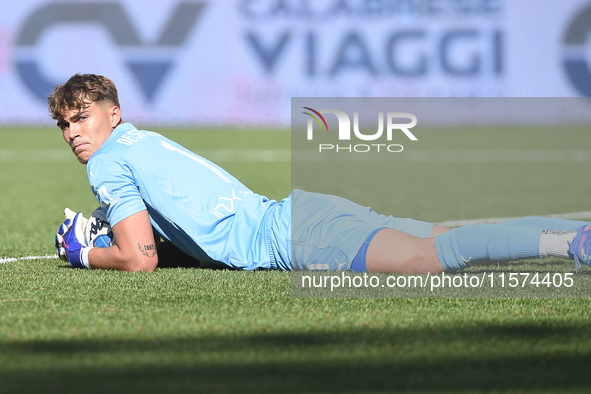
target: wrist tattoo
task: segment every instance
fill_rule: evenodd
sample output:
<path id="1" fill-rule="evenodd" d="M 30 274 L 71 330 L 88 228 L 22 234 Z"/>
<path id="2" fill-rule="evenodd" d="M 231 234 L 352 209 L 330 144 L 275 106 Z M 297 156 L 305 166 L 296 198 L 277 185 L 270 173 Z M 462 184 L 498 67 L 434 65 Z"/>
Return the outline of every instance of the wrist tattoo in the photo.
<path id="1" fill-rule="evenodd" d="M 146 245 L 145 245 L 142 247 L 138 242 L 138 248 L 142 254 L 148 257 L 152 257 L 156 255 L 156 248 L 154 244 Z"/>

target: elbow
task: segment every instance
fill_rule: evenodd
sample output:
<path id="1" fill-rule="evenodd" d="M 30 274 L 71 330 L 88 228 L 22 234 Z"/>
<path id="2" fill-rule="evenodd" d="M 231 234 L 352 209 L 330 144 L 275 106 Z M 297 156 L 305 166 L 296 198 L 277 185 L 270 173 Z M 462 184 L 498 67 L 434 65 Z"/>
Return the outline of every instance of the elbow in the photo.
<path id="1" fill-rule="evenodd" d="M 130 261 L 126 264 L 125 271 L 132 272 L 152 272 L 157 268 L 158 264 L 158 256 L 156 255 L 152 257 L 144 257 L 136 258 Z"/>

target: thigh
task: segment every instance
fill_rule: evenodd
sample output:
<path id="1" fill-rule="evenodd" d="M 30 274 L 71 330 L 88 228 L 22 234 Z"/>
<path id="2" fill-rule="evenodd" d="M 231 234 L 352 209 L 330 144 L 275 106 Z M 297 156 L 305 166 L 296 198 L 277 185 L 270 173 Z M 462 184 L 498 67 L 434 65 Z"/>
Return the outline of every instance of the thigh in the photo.
<path id="1" fill-rule="evenodd" d="M 449 229 L 432 223 L 409 218 L 395 217 L 391 215 L 386 215 L 378 213 L 370 207 L 361 205 L 342 197 L 331 195 L 300 191 L 298 190 L 298 199 L 297 208 L 301 213 L 306 212 L 306 217 L 318 217 L 320 212 L 325 212 L 332 207 L 339 209 L 351 216 L 375 228 L 385 227 L 397 230 L 422 238 L 427 238 L 438 234 Z"/>
<path id="2" fill-rule="evenodd" d="M 351 264 L 363 242 L 376 228 L 385 227 L 372 240 L 368 249 L 367 271 L 396 272 L 402 261 L 410 262 L 409 255 L 403 251 L 408 244 L 423 239 L 427 239 L 449 229 L 420 221 L 377 214 L 369 207 L 365 207 L 340 197 L 336 196 L 293 190 L 292 196 L 291 253 L 291 268 L 295 270 L 343 270 L 350 269 Z M 417 251 L 429 242 L 418 242 Z M 431 241 L 434 254 L 434 242 Z M 391 236 L 384 237 L 384 233 Z M 398 256 L 397 260 L 391 260 Z"/>
<path id="3" fill-rule="evenodd" d="M 291 269 L 296 270 L 348 270 L 358 250 L 367 237 L 377 227 L 369 222 L 370 208 L 360 206 L 340 197 L 296 190 L 292 194 L 291 254 Z"/>
<path id="4" fill-rule="evenodd" d="M 378 232 L 374 237 L 369 246 L 366 257 L 367 272 L 403 273 L 414 273 L 423 274 L 430 273 L 434 274 L 444 272 L 436 253 L 434 238 L 419 238 L 404 232 L 387 228 Z"/>

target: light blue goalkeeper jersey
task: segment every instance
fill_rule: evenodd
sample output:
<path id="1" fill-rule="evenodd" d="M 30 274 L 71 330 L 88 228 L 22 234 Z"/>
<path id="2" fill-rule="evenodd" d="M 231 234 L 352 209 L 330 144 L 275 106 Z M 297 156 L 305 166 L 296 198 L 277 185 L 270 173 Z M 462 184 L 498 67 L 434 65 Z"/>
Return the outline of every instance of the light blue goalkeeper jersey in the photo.
<path id="1" fill-rule="evenodd" d="M 116 128 L 106 142 L 94 154 L 87 164 L 87 173 L 92 190 L 112 226 L 131 215 L 147 209 L 153 226 L 160 235 L 186 253 L 206 263 L 220 262 L 229 267 L 241 269 L 251 269 L 264 268 L 290 270 L 290 213 L 290 197 L 279 203 L 254 193 L 230 174 L 215 164 L 157 133 L 136 129 L 131 123 L 124 123 Z"/>

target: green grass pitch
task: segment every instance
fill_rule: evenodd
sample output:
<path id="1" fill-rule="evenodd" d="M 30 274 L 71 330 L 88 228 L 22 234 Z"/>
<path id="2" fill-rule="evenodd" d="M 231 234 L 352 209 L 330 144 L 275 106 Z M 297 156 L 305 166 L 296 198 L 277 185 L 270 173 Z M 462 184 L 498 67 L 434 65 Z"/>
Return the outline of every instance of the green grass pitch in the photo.
<path id="1" fill-rule="evenodd" d="M 0 393 L 130 393 L 192 392 L 215 393 L 373 393 L 398 392 L 427 393 L 581 393 L 589 391 L 591 354 L 591 305 L 588 298 L 292 298 L 290 273 L 219 271 L 196 269 L 159 269 L 152 273 L 71 270 L 61 260 L 47 258 L 0 263 Z M 499 161 L 404 161 L 381 170 L 398 188 L 387 198 L 380 198 L 375 210 L 430 221 L 553 214 L 590 210 L 591 183 L 588 176 L 591 133 L 584 129 L 504 129 L 496 130 L 433 130 L 421 135 L 418 150 L 438 152 L 465 150 L 470 152 L 499 151 Z M 57 129 L 2 129 L 0 135 L 0 258 L 54 254 L 53 239 L 65 206 L 90 214 L 97 204 L 88 187 L 85 170 L 69 152 Z M 195 151 L 216 154 L 222 165 L 255 191 L 280 200 L 292 189 L 289 157 L 271 163 L 235 158 L 228 151 L 262 150 L 289 155 L 290 134 L 284 131 L 215 129 L 173 130 L 153 127 Z M 516 161 L 506 150 L 579 152 L 581 162 L 562 160 Z M 334 191 L 364 204 L 374 204 L 364 191 L 337 184 Z M 572 273 L 575 264 L 549 259 L 546 267 Z M 313 190 L 325 187 L 312 176 L 307 187 Z M 591 269 L 584 267 L 577 280 L 589 281 Z M 323 173 L 317 165 L 304 163 L 302 168 Z"/>

